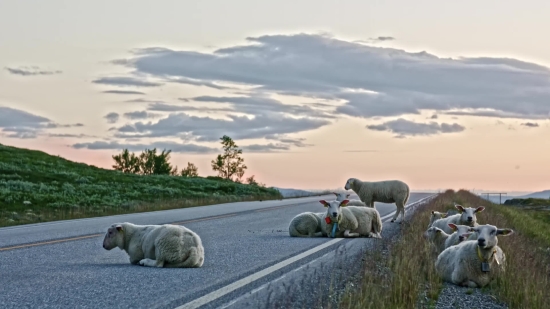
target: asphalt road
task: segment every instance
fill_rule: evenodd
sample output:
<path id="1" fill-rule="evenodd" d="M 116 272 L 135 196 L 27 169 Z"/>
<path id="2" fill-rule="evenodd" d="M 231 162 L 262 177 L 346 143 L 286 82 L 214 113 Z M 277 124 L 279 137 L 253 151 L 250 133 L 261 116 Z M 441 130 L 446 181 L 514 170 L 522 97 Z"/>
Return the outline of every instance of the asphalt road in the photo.
<path id="1" fill-rule="evenodd" d="M 0 229 L 0 308 L 193 308 L 199 306 L 203 308 L 256 308 L 274 303 L 290 302 L 286 281 L 305 277 L 320 270 L 324 260 L 344 260 L 348 251 L 361 250 L 376 243 L 376 239 L 293 238 L 288 236 L 288 223 L 296 214 L 306 211 L 320 212 L 325 209 L 318 201 L 322 198 L 333 199 L 334 195 L 277 201 L 245 202 L 145 213 L 37 224 Z M 182 224 L 199 234 L 205 248 L 205 262 L 202 268 L 190 269 L 161 269 L 129 265 L 127 253 L 117 249 L 107 251 L 102 248 L 103 234 L 111 223 L 125 221 L 141 224 L 156 224 L 171 223 Z M 382 217 L 396 210 L 393 204 L 375 203 Z M 386 222 L 381 236 L 389 235 L 398 228 L 398 224 Z M 411 193 L 409 204 L 432 195 L 428 193 Z M 317 285 L 313 279 L 301 285 L 304 292 Z M 302 294 L 299 289 L 293 289 L 294 294 Z M 304 303 L 297 298 L 295 303 Z"/>

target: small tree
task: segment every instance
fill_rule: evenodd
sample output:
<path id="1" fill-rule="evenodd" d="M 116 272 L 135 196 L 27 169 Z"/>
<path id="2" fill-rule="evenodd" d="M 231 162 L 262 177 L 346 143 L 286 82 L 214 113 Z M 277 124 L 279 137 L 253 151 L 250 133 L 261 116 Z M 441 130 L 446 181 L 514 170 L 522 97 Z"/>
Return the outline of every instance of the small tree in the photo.
<path id="1" fill-rule="evenodd" d="M 117 155 L 113 155 L 112 157 L 116 163 L 112 167 L 116 170 L 121 171 L 124 173 L 131 173 L 136 174 L 140 172 L 140 159 L 134 153 L 130 153 L 128 149 L 124 149 L 121 153 Z"/>
<path id="2" fill-rule="evenodd" d="M 152 175 L 150 174 L 159 175 L 163 174 L 166 175 L 170 175 L 176 173 L 177 167 L 175 170 L 169 162 L 171 150 L 163 150 L 158 156 L 156 148 L 151 150 L 147 149 L 141 153 L 139 158 L 140 160 L 141 174 L 146 175 Z"/>
<path id="3" fill-rule="evenodd" d="M 247 184 L 254 185 L 258 185 L 257 181 L 255 180 L 255 176 L 253 175 L 249 177 L 246 180 Z"/>
<path id="4" fill-rule="evenodd" d="M 198 175 L 198 167 L 193 164 L 194 163 L 189 162 L 188 163 L 187 167 L 181 170 L 181 174 L 180 175 L 184 177 L 197 177 Z"/>
<path id="5" fill-rule="evenodd" d="M 233 176 L 237 176 L 237 180 L 240 180 L 242 178 L 247 167 L 244 163 L 244 159 L 241 157 L 242 151 L 230 137 L 225 135 L 220 138 L 223 149 L 223 154 L 219 154 L 215 159 L 211 161 L 212 166 L 213 170 L 218 172 L 219 176 L 223 178 L 233 180 Z"/>

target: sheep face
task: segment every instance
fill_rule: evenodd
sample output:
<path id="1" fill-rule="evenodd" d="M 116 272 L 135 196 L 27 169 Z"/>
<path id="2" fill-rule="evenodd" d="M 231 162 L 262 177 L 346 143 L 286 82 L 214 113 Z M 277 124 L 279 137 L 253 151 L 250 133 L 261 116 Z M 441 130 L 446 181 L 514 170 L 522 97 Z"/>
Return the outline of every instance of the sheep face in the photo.
<path id="1" fill-rule="evenodd" d="M 332 193 L 336 195 L 336 200 L 338 201 L 342 201 L 346 199 L 351 195 L 348 193 L 342 192 L 344 193 L 338 193 L 334 192 Z"/>
<path id="2" fill-rule="evenodd" d="M 328 202 L 324 200 L 320 200 L 320 203 L 324 205 L 324 206 L 328 208 L 327 211 L 328 216 L 332 219 L 333 222 L 337 222 L 340 217 L 341 213 L 341 208 L 339 207 L 345 207 L 349 201 L 348 199 L 341 201 L 334 200 Z"/>
<path id="3" fill-rule="evenodd" d="M 481 225 L 474 227 L 470 227 L 470 231 L 478 233 L 477 241 L 480 248 L 492 248 L 498 244 L 498 240 L 497 236 L 507 236 L 513 234 L 513 230 L 508 228 L 501 229 L 496 227 L 492 225 L 487 224 L 485 225 Z"/>
<path id="4" fill-rule="evenodd" d="M 463 206 L 459 205 L 455 205 L 455 206 L 461 214 L 460 222 L 469 226 L 473 227 L 477 221 L 476 214 L 477 213 L 481 212 L 485 209 L 482 205 L 476 208 L 475 209 L 470 207 L 464 208 Z"/>
<path id="5" fill-rule="evenodd" d="M 123 230 L 123 226 L 119 224 L 114 224 L 110 227 L 109 227 L 107 232 L 106 233 L 103 243 L 103 248 L 107 250 L 110 250 L 116 247 L 122 248 L 124 240 Z"/>
<path id="6" fill-rule="evenodd" d="M 459 240 L 458 238 L 459 243 L 467 239 L 470 234 L 471 236 L 472 232 L 470 231 L 470 227 L 465 225 L 456 225 L 452 223 L 451 223 L 447 225 L 453 230 L 453 232 L 457 232 L 459 236 L 458 235 Z"/>
<path id="7" fill-rule="evenodd" d="M 425 231 L 423 235 L 425 239 L 429 240 L 433 240 L 434 239 L 440 234 L 442 234 L 443 230 L 437 227 L 430 227 Z"/>
<path id="8" fill-rule="evenodd" d="M 344 189 L 347 190 L 351 189 L 351 187 L 355 180 L 356 182 L 356 179 L 354 178 L 349 178 L 346 183 Z"/>

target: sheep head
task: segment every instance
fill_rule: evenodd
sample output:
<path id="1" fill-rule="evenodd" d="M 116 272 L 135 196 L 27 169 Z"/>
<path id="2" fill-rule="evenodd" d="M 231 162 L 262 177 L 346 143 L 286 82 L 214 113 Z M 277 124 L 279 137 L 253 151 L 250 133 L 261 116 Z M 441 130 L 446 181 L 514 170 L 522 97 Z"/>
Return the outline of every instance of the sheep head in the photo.
<path id="1" fill-rule="evenodd" d="M 495 247 L 498 243 L 498 239 L 497 236 L 507 236 L 512 235 L 514 231 L 508 228 L 497 228 L 496 226 L 485 224 L 486 225 L 481 225 L 474 227 L 470 227 L 468 231 L 476 232 L 478 236 L 477 238 L 478 246 L 483 249 Z"/>
<path id="2" fill-rule="evenodd" d="M 465 208 L 461 205 L 455 204 L 455 206 L 461 214 L 460 221 L 462 224 L 467 225 L 471 227 L 475 226 L 477 222 L 477 219 L 476 214 L 483 211 L 486 207 L 481 206 L 474 208 L 469 207 Z"/>
<path id="3" fill-rule="evenodd" d="M 358 179 L 354 178 L 349 178 L 346 183 L 344 187 L 345 190 L 347 190 L 351 189 L 353 185 Z"/>
<path id="4" fill-rule="evenodd" d="M 333 223 L 335 221 L 337 222 L 341 215 L 341 208 L 339 207 L 345 207 L 349 201 L 349 200 L 346 199 L 342 201 L 333 200 L 328 202 L 324 200 L 320 200 L 320 203 L 327 207 L 327 215 L 333 219 Z"/>
<path id="5" fill-rule="evenodd" d="M 103 248 L 107 250 L 110 250 L 116 247 L 122 248 L 124 243 L 124 229 L 122 225 L 120 224 L 113 224 L 108 229 L 105 235 L 103 243 Z"/>
<path id="6" fill-rule="evenodd" d="M 345 192 L 339 193 L 334 192 L 332 193 L 336 195 L 336 200 L 338 201 L 342 201 L 346 199 L 350 196 L 350 194 Z"/>

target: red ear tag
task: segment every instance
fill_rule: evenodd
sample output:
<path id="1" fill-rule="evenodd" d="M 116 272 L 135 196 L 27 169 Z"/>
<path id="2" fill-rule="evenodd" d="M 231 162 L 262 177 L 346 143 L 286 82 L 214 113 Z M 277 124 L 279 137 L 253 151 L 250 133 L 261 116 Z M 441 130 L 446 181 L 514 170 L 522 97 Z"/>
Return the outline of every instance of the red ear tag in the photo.
<path id="1" fill-rule="evenodd" d="M 328 217 L 325 217 L 325 222 L 328 224 L 332 223 L 331 222 L 331 221 L 330 217 L 326 216 Z"/>

